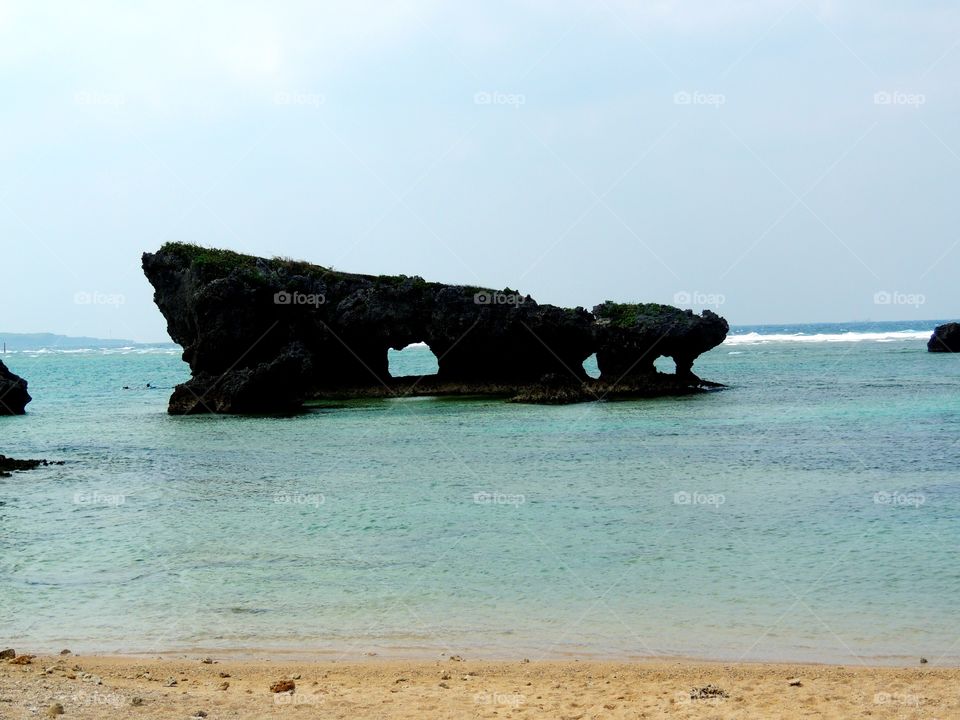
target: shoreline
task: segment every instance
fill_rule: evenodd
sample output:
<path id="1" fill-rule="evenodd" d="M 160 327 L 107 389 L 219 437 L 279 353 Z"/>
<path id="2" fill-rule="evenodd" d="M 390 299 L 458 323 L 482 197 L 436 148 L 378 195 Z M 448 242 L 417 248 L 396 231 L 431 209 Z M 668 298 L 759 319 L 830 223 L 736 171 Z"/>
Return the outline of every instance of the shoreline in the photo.
<path id="1" fill-rule="evenodd" d="M 456 656 L 429 661 L 370 658 L 360 661 L 237 660 L 222 654 L 188 654 L 170 657 L 64 655 L 38 656 L 21 665 L 9 660 L 0 661 L 0 715 L 15 718 L 56 716 L 58 704 L 70 718 L 99 718 L 121 709 L 121 717 L 154 718 L 184 717 L 233 718 L 275 717 L 305 707 L 330 718 L 502 717 L 563 718 L 692 717 L 846 718 L 868 714 L 875 718 L 960 716 L 960 700 L 955 693 L 960 669 L 925 666 L 898 668 L 782 663 L 742 663 L 666 661 L 485 661 Z"/>
<path id="2" fill-rule="evenodd" d="M 329 663 L 361 664 L 371 662 L 402 663 L 429 663 L 446 661 L 452 655 L 484 663 L 514 663 L 518 662 L 561 663 L 638 664 L 805 666 L 831 668 L 853 667 L 898 670 L 918 668 L 960 669 L 960 662 L 955 658 L 940 658 L 934 654 L 928 656 L 865 656 L 842 659 L 829 658 L 821 659 L 779 657 L 733 657 L 663 653 L 655 655 L 592 652 L 555 652 L 545 656 L 532 652 L 486 652 L 466 647 L 450 652 L 437 652 L 438 648 L 400 649 L 376 647 L 372 650 L 357 648 L 344 650 L 333 648 L 326 650 L 271 647 L 257 648 L 230 648 L 199 646 L 188 648 L 146 650 L 94 649 L 85 651 L 81 645 L 72 655 L 90 658 L 144 660 L 171 660 L 195 657 L 215 656 L 232 662 Z M 48 647 L 30 649 L 25 651 L 41 657 L 54 657 L 58 653 Z"/>
<path id="3" fill-rule="evenodd" d="M 960 657 L 931 650 L 926 654 L 890 654 L 834 655 L 827 651 L 792 654 L 778 653 L 747 655 L 735 652 L 655 652 L 551 648 L 547 653 L 540 647 L 496 647 L 454 643 L 429 646 L 406 645 L 390 646 L 373 643 L 314 646 L 255 645 L 237 646 L 202 645 L 157 647 L 131 646 L 124 647 L 94 646 L 75 640 L 62 639 L 55 642 L 31 643 L 22 639 L 6 638 L 4 647 L 10 647 L 39 656 L 55 656 L 64 648 L 71 648 L 73 655 L 87 658 L 165 660 L 213 656 L 240 663 L 260 662 L 353 663 L 380 662 L 427 663 L 447 660 L 452 655 L 486 663 L 512 663 L 524 661 L 553 663 L 649 664 L 811 666 L 830 668 L 851 667 L 897 669 L 910 669 L 920 667 L 960 670 Z"/>

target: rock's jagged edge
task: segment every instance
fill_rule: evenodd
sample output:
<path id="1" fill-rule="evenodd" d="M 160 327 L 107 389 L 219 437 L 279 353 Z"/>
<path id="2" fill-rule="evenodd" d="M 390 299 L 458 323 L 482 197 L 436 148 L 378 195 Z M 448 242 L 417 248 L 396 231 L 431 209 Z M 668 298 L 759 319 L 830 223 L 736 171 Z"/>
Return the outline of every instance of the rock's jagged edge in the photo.
<path id="1" fill-rule="evenodd" d="M 946 353 L 960 353 L 960 323 L 954 322 L 941 325 L 936 327 L 928 343 L 927 347 L 929 352 Z"/>
<path id="2" fill-rule="evenodd" d="M 544 305 L 512 291 L 427 282 L 419 277 L 350 274 L 298 261 L 262 258 L 171 242 L 157 252 L 143 254 L 143 270 L 155 290 L 154 300 L 166 319 L 170 337 L 184 348 L 183 358 L 191 367 L 192 379 L 176 388 L 169 402 L 170 414 L 217 413 L 284 413 L 298 410 L 306 399 L 423 395 L 499 395 L 527 402 L 575 402 L 593 399 L 685 394 L 720 385 L 702 381 L 691 371 L 695 358 L 725 340 L 728 322 L 708 310 L 700 316 L 668 306 L 603 303 L 591 311 Z M 388 348 L 401 349 L 414 342 L 425 342 L 439 359 L 439 374 L 422 378 L 392 378 L 388 371 Z M 657 356 L 670 356 L 676 361 L 677 375 L 658 373 L 653 364 Z M 581 363 L 596 351 L 601 379 L 588 378 Z"/>
<path id="3" fill-rule="evenodd" d="M 25 414 L 25 407 L 32 399 L 27 391 L 28 385 L 27 381 L 11 372 L 0 360 L 0 415 L 20 415 Z"/>

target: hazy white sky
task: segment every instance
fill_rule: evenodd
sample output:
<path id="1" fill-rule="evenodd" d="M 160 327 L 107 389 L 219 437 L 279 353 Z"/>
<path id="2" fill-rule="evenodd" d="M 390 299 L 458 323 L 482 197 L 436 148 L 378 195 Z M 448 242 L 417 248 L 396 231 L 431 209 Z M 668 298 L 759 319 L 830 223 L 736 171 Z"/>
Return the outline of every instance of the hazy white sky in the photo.
<path id="1" fill-rule="evenodd" d="M 166 340 L 165 325 L 139 267 L 139 254 L 174 239 L 265 255 L 288 255 L 358 272 L 418 274 L 432 280 L 517 288 L 547 303 L 591 306 L 607 298 L 717 307 L 733 323 L 945 318 L 960 315 L 958 202 L 960 183 L 960 4 L 934 1 L 720 0 L 528 0 L 443 3 L 435 0 L 314 2 L 0 2 L 0 263 L 0 330 Z"/>

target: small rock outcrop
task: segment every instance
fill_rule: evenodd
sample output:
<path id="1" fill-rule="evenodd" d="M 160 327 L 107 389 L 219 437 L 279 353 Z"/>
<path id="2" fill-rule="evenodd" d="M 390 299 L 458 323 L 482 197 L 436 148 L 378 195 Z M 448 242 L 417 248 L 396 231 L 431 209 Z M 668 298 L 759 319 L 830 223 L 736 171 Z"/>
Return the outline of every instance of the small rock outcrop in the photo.
<path id="1" fill-rule="evenodd" d="M 34 459 L 28 460 L 17 460 L 0 454 L 0 477 L 9 477 L 11 472 L 29 470 L 42 466 L 59 465 L 63 465 L 64 461 L 58 461 L 38 460 Z"/>
<path id="2" fill-rule="evenodd" d="M 14 374 L 0 360 L 0 415 L 21 415 L 25 413 L 25 407 L 32 399 L 27 390 L 28 384 L 26 380 Z"/>
<path id="3" fill-rule="evenodd" d="M 692 373 L 694 359 L 724 340 L 729 327 L 724 319 L 708 311 L 700 315 L 668 306 L 604 303 L 591 311 L 538 304 L 532 297 L 507 288 L 500 290 L 428 282 L 419 277 L 349 274 L 299 261 L 263 258 L 175 243 L 143 256 L 143 270 L 155 291 L 154 300 L 166 319 L 170 337 L 184 348 L 183 358 L 190 366 L 193 378 L 176 388 L 169 404 L 169 413 L 282 413 L 294 411 L 310 398 L 387 396 L 395 394 L 491 394 L 531 402 L 571 402 L 608 397 L 647 396 L 693 392 L 710 385 Z M 437 375 L 413 379 L 390 377 L 387 351 L 424 341 L 438 358 Z M 652 365 L 657 356 L 673 357 L 677 374 L 659 374 Z M 596 351 L 602 378 L 588 378 L 582 362 Z"/>
<path id="4" fill-rule="evenodd" d="M 960 352 L 960 323 L 953 322 L 936 327 L 927 345 L 929 352 L 933 352 L 956 353 Z"/>

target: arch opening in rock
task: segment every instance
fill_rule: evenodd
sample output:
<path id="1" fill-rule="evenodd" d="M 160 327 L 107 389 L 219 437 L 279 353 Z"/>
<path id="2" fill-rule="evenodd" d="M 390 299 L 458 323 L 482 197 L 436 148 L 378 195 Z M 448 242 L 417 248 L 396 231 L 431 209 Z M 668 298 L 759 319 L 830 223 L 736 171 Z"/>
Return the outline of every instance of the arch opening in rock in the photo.
<path id="1" fill-rule="evenodd" d="M 666 374 L 674 374 L 676 370 L 675 362 L 672 357 L 661 355 L 656 358 L 653 364 L 657 371 Z"/>
<path id="2" fill-rule="evenodd" d="M 438 359 L 429 346 L 424 343 L 412 343 L 400 350 L 388 349 L 388 370 L 391 378 L 430 376 L 438 374 L 439 368 Z"/>
<path id="3" fill-rule="evenodd" d="M 584 370 L 588 377 L 595 379 L 598 379 L 601 374 L 598 364 L 597 355 L 598 354 L 594 353 L 587 357 L 582 364 Z"/>

